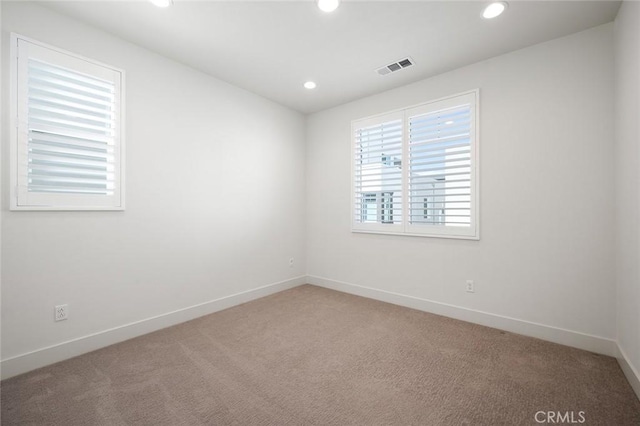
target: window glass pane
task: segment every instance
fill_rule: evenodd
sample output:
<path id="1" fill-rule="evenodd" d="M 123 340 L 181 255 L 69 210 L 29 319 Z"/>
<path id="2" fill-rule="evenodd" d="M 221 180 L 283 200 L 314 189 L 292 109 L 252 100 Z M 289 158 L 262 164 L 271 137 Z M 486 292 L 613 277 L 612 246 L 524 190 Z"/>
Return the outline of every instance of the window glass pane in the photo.
<path id="1" fill-rule="evenodd" d="M 27 82 L 28 90 L 27 101 L 28 111 L 27 115 L 28 147 L 27 191 L 34 193 L 113 195 L 115 182 L 114 169 L 115 119 L 115 85 L 60 66 L 54 65 L 29 57 Z"/>
<path id="2" fill-rule="evenodd" d="M 427 225 L 469 227 L 471 223 L 471 125 L 470 119 L 471 105 L 466 104 L 416 116 L 409 117 L 409 159 L 410 169 L 409 180 L 410 202 L 410 215 L 409 220 L 410 224 Z"/>
<path id="3" fill-rule="evenodd" d="M 378 124 L 357 128 L 355 132 L 355 165 L 356 221 L 360 223 L 367 223 L 396 224 L 401 223 L 402 215 L 402 149 L 403 137 L 402 120 L 383 121 Z"/>

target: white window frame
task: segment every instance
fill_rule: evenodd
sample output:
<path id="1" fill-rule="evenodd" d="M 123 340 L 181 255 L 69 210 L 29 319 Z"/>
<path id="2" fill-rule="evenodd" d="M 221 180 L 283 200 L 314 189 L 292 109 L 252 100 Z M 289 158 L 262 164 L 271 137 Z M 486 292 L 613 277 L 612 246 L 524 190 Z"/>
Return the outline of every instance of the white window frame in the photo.
<path id="1" fill-rule="evenodd" d="M 351 124 L 351 232 L 443 238 L 474 240 L 480 240 L 480 179 L 479 100 L 479 88 L 415 105 L 359 119 L 353 120 Z M 409 117 L 461 104 L 466 101 L 472 106 L 470 154 L 471 162 L 470 172 L 471 180 L 470 213 L 471 225 L 467 227 L 460 227 L 436 225 L 412 225 L 409 221 L 409 176 L 410 170 L 408 166 L 409 154 Z M 402 116 L 403 121 L 402 154 L 402 221 L 398 224 L 368 223 L 359 223 L 356 219 L 356 211 L 355 202 L 357 196 L 355 174 L 356 130 L 363 127 L 372 126 L 384 121 Z"/>
<path id="2" fill-rule="evenodd" d="M 10 162 L 10 201 L 9 205 L 11 211 L 30 211 L 39 210 L 50 211 L 54 210 L 67 211 L 95 210 L 104 211 L 121 211 L 125 209 L 125 87 L 125 74 L 124 70 L 82 56 L 12 32 L 10 38 L 10 150 L 9 154 Z M 106 204 L 104 196 L 77 194 L 56 194 L 52 197 L 41 196 L 42 204 L 24 204 L 20 202 L 19 173 L 21 166 L 19 162 L 19 155 L 22 145 L 27 141 L 20 141 L 19 122 L 20 99 L 18 88 L 23 71 L 19 72 L 20 62 L 18 58 L 18 46 L 19 40 L 29 43 L 39 50 L 43 49 L 49 51 L 51 55 L 65 55 L 77 66 L 69 67 L 80 72 L 83 64 L 94 69 L 99 66 L 109 72 L 119 73 L 120 77 L 116 85 L 116 97 L 119 108 L 118 121 L 118 131 L 115 136 L 116 144 L 115 154 L 117 166 L 115 178 L 115 188 L 113 197 L 109 197 L 111 201 Z"/>

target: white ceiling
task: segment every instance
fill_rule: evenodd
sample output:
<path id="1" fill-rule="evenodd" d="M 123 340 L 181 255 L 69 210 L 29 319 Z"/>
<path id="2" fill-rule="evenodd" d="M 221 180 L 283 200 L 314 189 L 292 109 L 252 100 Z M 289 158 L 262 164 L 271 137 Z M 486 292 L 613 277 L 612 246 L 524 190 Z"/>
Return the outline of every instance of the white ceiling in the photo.
<path id="1" fill-rule="evenodd" d="M 137 44 L 304 113 L 314 112 L 406 84 L 491 57 L 612 21 L 619 7 L 619 1 L 511 1 L 505 14 L 493 20 L 484 20 L 480 16 L 484 2 L 448 1 L 344 1 L 337 11 L 327 14 L 320 11 L 312 0 L 270 2 L 174 0 L 172 8 L 160 9 L 144 1 L 99 2 L 95 1 L 45 2 L 45 6 L 88 23 Z M 373 70 L 407 56 L 413 57 L 416 66 L 385 76 L 380 76 Z M 308 80 L 317 81 L 318 88 L 310 92 L 301 86 Z"/>

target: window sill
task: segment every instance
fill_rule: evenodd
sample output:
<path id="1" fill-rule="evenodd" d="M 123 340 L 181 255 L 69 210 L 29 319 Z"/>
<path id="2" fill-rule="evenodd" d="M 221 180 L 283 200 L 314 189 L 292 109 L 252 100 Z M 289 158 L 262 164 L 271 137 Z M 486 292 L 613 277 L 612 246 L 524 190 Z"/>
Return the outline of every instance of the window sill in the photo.
<path id="1" fill-rule="evenodd" d="M 413 233 L 407 232 L 382 231 L 376 230 L 369 230 L 353 228 L 351 230 L 352 233 L 372 234 L 400 236 L 419 237 L 450 239 L 457 239 L 466 240 L 479 241 L 480 239 L 479 235 L 472 236 L 464 235 L 442 234 Z"/>

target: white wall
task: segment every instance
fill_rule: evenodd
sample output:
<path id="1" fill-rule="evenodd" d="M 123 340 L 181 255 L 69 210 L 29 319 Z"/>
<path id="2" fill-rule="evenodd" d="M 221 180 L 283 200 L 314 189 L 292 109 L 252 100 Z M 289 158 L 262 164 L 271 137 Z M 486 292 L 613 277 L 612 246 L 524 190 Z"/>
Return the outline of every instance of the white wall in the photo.
<path id="1" fill-rule="evenodd" d="M 616 216 L 617 234 L 616 244 L 617 300 L 617 333 L 618 343 L 625 361 L 635 370 L 636 380 L 636 392 L 640 395 L 640 325 L 640 134 L 640 2 L 624 2 L 615 21 L 616 83 L 616 138 L 615 179 L 617 191 Z"/>
<path id="2" fill-rule="evenodd" d="M 165 58 L 36 5 L 2 1 L 3 93 L 8 89 L 8 32 L 15 32 L 126 70 L 126 212 L 8 212 L 8 131 L 8 97 L 3 95 L 2 192 L 2 360 L 66 341 L 305 274 L 305 229 L 304 116 Z M 69 303 L 70 320 L 53 323 L 53 306 Z M 295 257 L 294 267 L 289 267 L 289 257 Z"/>
<path id="3" fill-rule="evenodd" d="M 607 24 L 580 33 L 517 51 L 422 81 L 311 115 L 307 119 L 307 178 L 308 272 L 312 282 L 358 293 L 430 307 L 443 306 L 448 314 L 461 307 L 549 326 L 545 329 L 583 338 L 600 337 L 610 353 L 615 335 L 614 239 L 613 122 L 613 25 Z M 350 233 L 350 121 L 355 119 L 474 89 L 480 88 L 480 109 L 481 241 L 472 241 Z M 465 293 L 466 279 L 476 280 L 476 294 Z M 474 320 L 485 314 L 466 311 L 458 316 Z M 415 297 L 439 303 L 420 305 Z M 523 332 L 532 324 L 522 324 L 514 329 Z M 412 297 L 402 300 L 386 291 Z M 500 322 L 485 322 L 500 326 Z"/>

